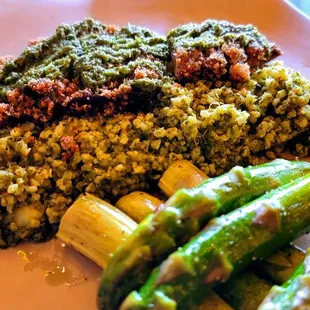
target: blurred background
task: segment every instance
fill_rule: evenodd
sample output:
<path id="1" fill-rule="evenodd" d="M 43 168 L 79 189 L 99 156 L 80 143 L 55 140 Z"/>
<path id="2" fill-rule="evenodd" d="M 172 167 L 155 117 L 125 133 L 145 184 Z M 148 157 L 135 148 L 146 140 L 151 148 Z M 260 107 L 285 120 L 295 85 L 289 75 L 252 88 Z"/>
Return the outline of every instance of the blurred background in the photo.
<path id="1" fill-rule="evenodd" d="M 304 12 L 304 13 L 310 17 L 310 0 L 289 0 L 289 2 L 290 2 L 300 10 Z"/>

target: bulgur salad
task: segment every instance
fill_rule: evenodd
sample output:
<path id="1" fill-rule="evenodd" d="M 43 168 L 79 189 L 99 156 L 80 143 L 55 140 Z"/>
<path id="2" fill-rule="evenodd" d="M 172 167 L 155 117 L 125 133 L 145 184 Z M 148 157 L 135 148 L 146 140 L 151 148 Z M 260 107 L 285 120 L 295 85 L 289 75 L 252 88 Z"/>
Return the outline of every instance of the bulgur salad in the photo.
<path id="1" fill-rule="evenodd" d="M 236 165 L 246 166 L 260 164 L 277 158 L 287 145 L 297 155 L 308 155 L 310 116 L 310 82 L 300 74 L 286 67 L 280 62 L 266 63 L 280 55 L 280 48 L 271 43 L 252 26 L 239 26 L 223 21 L 208 20 L 200 24 L 187 24 L 170 31 L 166 37 L 161 37 L 147 29 L 130 25 L 120 28 L 91 20 L 86 20 L 77 24 L 59 26 L 53 36 L 31 43 L 20 56 L 14 59 L 6 56 L 1 59 L 0 80 L 0 247 L 13 246 L 21 240 L 45 240 L 55 235 L 62 217 L 74 201 L 83 193 L 91 193 L 112 203 L 122 196 L 137 190 L 157 191 L 156 184 L 166 169 L 177 160 L 189 160 L 210 177 L 222 174 Z"/>

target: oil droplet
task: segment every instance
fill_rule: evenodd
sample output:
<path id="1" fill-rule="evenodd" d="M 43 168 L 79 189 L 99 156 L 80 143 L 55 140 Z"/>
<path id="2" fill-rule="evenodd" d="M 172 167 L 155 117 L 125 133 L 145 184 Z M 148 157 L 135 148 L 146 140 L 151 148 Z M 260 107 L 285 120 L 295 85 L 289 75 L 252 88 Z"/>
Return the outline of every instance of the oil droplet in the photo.
<path id="1" fill-rule="evenodd" d="M 25 262 L 23 269 L 23 271 L 28 272 L 34 271 L 39 268 L 44 272 L 45 283 L 50 286 L 54 286 L 65 285 L 69 287 L 76 285 L 87 280 L 85 276 L 79 272 L 74 272 L 69 268 L 67 266 L 66 257 L 64 251 L 56 247 L 64 248 L 64 245 L 60 243 L 56 244 L 53 240 L 53 251 L 50 257 L 44 257 L 40 255 L 33 251 L 27 252 L 28 251 L 19 250 L 16 254 L 20 255 Z"/>
<path id="2" fill-rule="evenodd" d="M 24 251 L 20 250 L 17 252 L 17 254 L 22 256 L 22 259 L 28 263 L 30 263 L 29 258 L 28 260 L 27 255 Z M 30 254 L 33 252 L 28 253 Z"/>

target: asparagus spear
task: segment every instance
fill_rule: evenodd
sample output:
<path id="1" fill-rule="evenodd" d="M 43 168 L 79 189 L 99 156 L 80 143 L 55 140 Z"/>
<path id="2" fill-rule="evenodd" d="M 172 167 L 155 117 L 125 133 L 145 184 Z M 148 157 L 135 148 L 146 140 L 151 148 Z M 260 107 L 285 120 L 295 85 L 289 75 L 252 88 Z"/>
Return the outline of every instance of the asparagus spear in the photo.
<path id="1" fill-rule="evenodd" d="M 270 283 L 266 282 L 259 277 L 262 275 L 276 284 L 282 284 L 290 278 L 296 268 L 303 260 L 306 254 L 294 246 L 289 246 L 280 250 L 264 260 L 255 262 L 252 267 L 260 276 L 256 276 L 248 270 L 246 272 L 243 281 L 243 276 L 239 277 L 235 280 L 232 281 L 232 284 L 225 285 L 225 295 L 232 295 L 231 302 L 237 299 L 244 294 L 244 300 L 252 299 L 251 303 L 253 305 L 261 302 L 265 296 L 262 294 L 253 294 L 253 292 L 262 292 L 266 293 L 266 288 L 270 287 Z M 185 188 L 191 188 L 198 185 L 207 178 L 201 170 L 200 170 L 190 162 L 185 160 L 179 160 L 169 166 L 161 178 L 159 184 L 160 188 L 166 193 L 168 197 L 175 193 L 178 189 Z M 247 280 L 251 281 L 251 286 L 248 288 L 242 284 L 247 282 Z M 239 290 L 234 289 L 235 283 Z M 247 304 L 246 300 L 243 304 Z"/>
<path id="2" fill-rule="evenodd" d="M 95 262 L 100 266 L 105 268 L 111 255 L 121 243 L 129 237 L 136 228 L 138 224 L 125 214 L 105 201 L 90 194 L 86 194 L 79 197 L 68 210 L 62 218 L 57 236 L 61 241 L 75 249 Z"/>
<path id="3" fill-rule="evenodd" d="M 277 252 L 264 260 L 255 262 L 252 267 L 254 271 L 255 271 L 260 275 L 264 276 L 269 279 L 276 284 L 280 285 L 286 281 L 291 277 L 295 270 L 298 265 L 301 264 L 305 257 L 305 253 L 298 249 L 293 246 L 289 246 Z"/>
<path id="4" fill-rule="evenodd" d="M 209 292 L 204 300 L 200 303 L 198 307 L 194 307 L 193 309 L 190 310 L 233 310 L 225 301 L 216 294 L 215 293 L 211 291 L 212 292 Z"/>
<path id="5" fill-rule="evenodd" d="M 106 268 L 110 254 L 133 232 L 137 225 L 131 218 L 105 201 L 87 193 L 79 197 L 72 205 L 62 218 L 57 236 L 62 242 L 78 251 L 92 260 L 100 266 Z M 129 202 L 131 207 L 135 202 L 140 207 L 134 209 L 136 217 L 140 218 L 151 209 L 155 209 L 155 207 L 149 203 L 157 203 L 158 199 L 146 193 L 140 192 L 134 192 L 133 195 L 128 195 L 121 203 L 123 207 L 131 213 L 132 209 L 128 209 L 126 202 Z M 210 292 L 207 297 L 195 310 L 233 310 L 227 303 L 214 293 Z M 128 201 L 129 197 L 131 201 Z"/>
<path id="6" fill-rule="evenodd" d="M 134 291 L 125 299 L 120 308 L 121 310 L 138 309 L 177 309 L 187 309 L 198 300 L 199 295 L 204 294 L 215 286 L 226 281 L 233 275 L 249 264 L 253 259 L 266 257 L 273 252 L 305 232 L 310 228 L 310 174 L 270 192 L 235 211 L 210 221 L 204 230 L 183 247 L 169 256 L 159 267 L 155 269 L 149 279 L 142 287 L 139 292 Z"/>
<path id="7" fill-rule="evenodd" d="M 224 175 L 204 181 L 201 185 L 191 189 L 182 189 L 178 191 L 154 214 L 147 217 L 127 241 L 119 247 L 110 261 L 108 267 L 103 274 L 99 289 L 98 304 L 101 309 L 112 310 L 117 308 L 123 299 L 131 290 L 135 289 L 145 281 L 154 267 L 179 246 L 185 243 L 200 230 L 207 223 L 209 219 L 229 212 L 258 197 L 271 189 L 276 188 L 297 178 L 309 171 L 310 164 L 305 162 L 291 162 L 284 160 L 276 160 L 268 164 L 246 168 L 236 167 Z"/>
<path id="8" fill-rule="evenodd" d="M 259 276 L 264 276 L 269 280 L 277 284 L 282 284 L 290 278 L 296 268 L 303 260 L 306 254 L 294 246 L 289 246 L 280 250 L 264 260 L 255 262 L 252 267 L 259 274 L 256 276 L 247 270 L 244 277 L 244 281 L 242 276 L 232 281 L 233 285 L 225 285 L 225 295 L 232 294 L 232 302 L 244 294 L 245 294 L 245 299 L 255 299 L 252 303 L 253 305 L 261 302 L 264 298 L 263 294 L 253 294 L 253 291 L 261 291 L 266 292 L 265 288 L 270 287 L 268 282 L 264 282 Z M 158 186 L 166 193 L 168 197 L 175 193 L 178 189 L 185 188 L 191 188 L 198 185 L 207 178 L 204 173 L 190 162 L 185 160 L 178 160 L 168 167 L 161 178 Z M 242 284 L 247 282 L 246 279 L 251 280 L 252 285 L 248 288 Z M 238 288 L 238 290 L 234 289 L 234 283 Z M 246 300 L 244 304 L 247 304 Z"/>
<path id="9" fill-rule="evenodd" d="M 304 261 L 296 270 L 291 278 L 280 287 L 278 286 L 274 286 L 264 301 L 258 309 L 261 310 L 296 310 L 298 309 L 303 310 L 310 309 L 310 249 L 308 249 L 306 257 Z"/>
<path id="10" fill-rule="evenodd" d="M 246 270 L 230 279 L 228 282 L 221 285 L 216 288 L 215 291 L 218 294 L 230 305 L 235 309 L 242 310 L 256 310 L 260 304 L 264 299 L 266 297 L 272 286 L 272 284 L 260 278 L 255 274 L 248 270 Z"/>
<path id="11" fill-rule="evenodd" d="M 140 191 L 136 191 L 122 197 L 116 202 L 115 206 L 137 222 L 141 222 L 144 218 L 150 214 L 155 212 L 155 211 L 163 202 L 157 198 L 147 193 Z"/>
<path id="12" fill-rule="evenodd" d="M 220 286 L 216 291 L 219 295 L 211 292 L 206 296 L 200 305 L 199 310 L 206 309 L 218 309 L 220 310 L 225 309 L 225 304 L 224 299 L 232 306 L 236 309 L 245 310 L 256 310 L 257 308 L 267 295 L 272 286 L 272 284 L 261 278 L 249 270 L 245 270 L 241 275 L 238 275 L 226 283 Z M 178 189 L 185 188 L 191 188 L 198 185 L 207 178 L 205 174 L 190 162 L 185 160 L 179 160 L 172 164 L 168 168 L 164 173 L 159 182 L 159 187 L 165 192 L 168 197 L 175 193 Z M 280 259 L 276 260 L 276 256 L 273 263 L 283 263 Z M 287 260 L 286 265 L 287 267 L 288 261 Z"/>
<path id="13" fill-rule="evenodd" d="M 169 166 L 160 179 L 158 185 L 163 192 L 169 197 L 175 193 L 177 189 L 186 188 L 191 188 L 198 185 L 203 181 L 207 179 L 206 174 L 190 162 L 191 161 L 184 160 L 178 160 Z"/>
<path id="14" fill-rule="evenodd" d="M 272 286 L 271 283 L 259 277 L 263 275 L 269 280 L 277 284 L 282 284 L 290 278 L 299 264 L 301 264 L 305 257 L 305 253 L 293 246 L 289 246 L 280 250 L 263 260 L 255 261 L 251 268 L 258 272 L 258 276 L 249 270 L 245 270 L 238 274 L 227 282 L 215 288 L 215 291 L 227 302 L 236 309 L 243 310 L 256 310 L 267 295 Z"/>

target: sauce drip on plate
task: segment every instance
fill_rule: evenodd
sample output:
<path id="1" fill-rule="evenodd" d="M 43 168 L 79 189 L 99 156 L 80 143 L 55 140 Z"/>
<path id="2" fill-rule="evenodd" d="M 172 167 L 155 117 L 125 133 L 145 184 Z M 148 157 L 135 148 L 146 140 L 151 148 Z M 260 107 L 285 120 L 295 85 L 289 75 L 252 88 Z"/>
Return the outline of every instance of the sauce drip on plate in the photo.
<path id="1" fill-rule="evenodd" d="M 65 246 L 64 244 L 56 242 L 55 243 L 53 239 L 52 244 L 52 253 L 48 257 L 39 255 L 36 251 L 28 251 L 20 250 L 16 253 L 21 256 L 25 263 L 23 267 L 23 271 L 27 272 L 32 271 L 38 268 L 42 270 L 45 279 L 45 283 L 50 286 L 65 285 L 69 287 L 76 285 L 87 280 L 87 278 L 80 272 L 72 269 L 68 267 L 68 253 L 63 249 Z"/>

